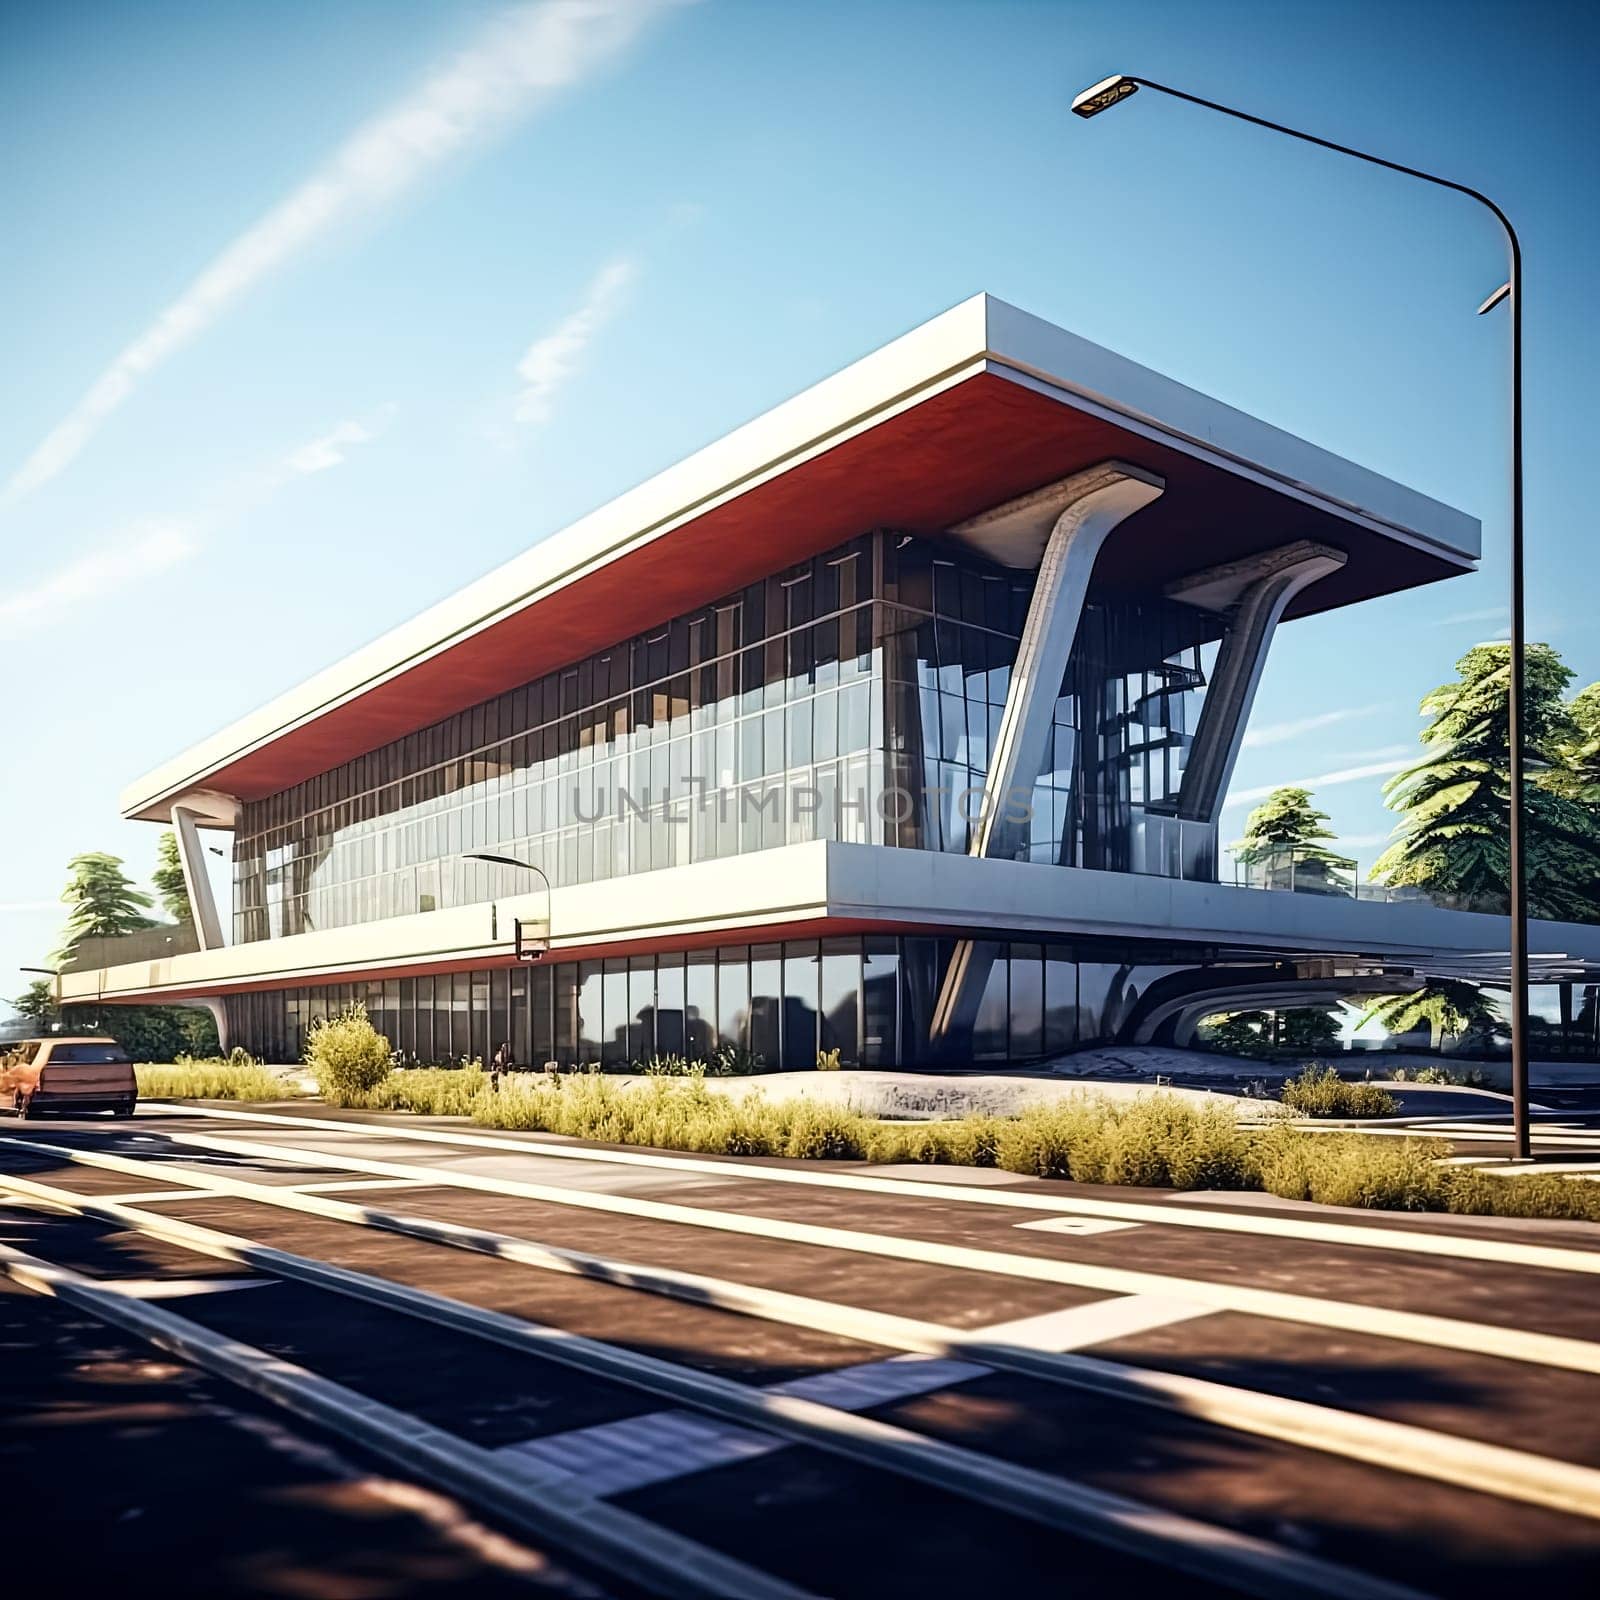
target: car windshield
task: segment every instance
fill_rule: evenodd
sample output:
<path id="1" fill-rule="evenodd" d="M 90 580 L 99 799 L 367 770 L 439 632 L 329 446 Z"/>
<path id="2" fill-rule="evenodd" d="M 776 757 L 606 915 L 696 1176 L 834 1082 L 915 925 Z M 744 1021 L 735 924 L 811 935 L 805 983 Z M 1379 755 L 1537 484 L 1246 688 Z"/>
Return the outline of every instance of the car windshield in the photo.
<path id="1" fill-rule="evenodd" d="M 113 1043 L 101 1044 L 65 1044 L 56 1046 L 52 1049 L 49 1060 L 51 1065 L 70 1064 L 103 1064 L 126 1063 L 129 1059 L 121 1047 Z"/>

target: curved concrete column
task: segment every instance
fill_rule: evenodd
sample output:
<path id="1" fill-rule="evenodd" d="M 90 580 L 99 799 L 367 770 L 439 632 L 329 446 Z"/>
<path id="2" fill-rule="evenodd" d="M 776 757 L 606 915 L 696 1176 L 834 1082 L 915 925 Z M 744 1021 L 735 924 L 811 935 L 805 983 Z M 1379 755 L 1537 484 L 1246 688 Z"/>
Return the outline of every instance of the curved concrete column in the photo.
<path id="1" fill-rule="evenodd" d="M 1055 707 L 1077 631 L 1095 561 L 1106 538 L 1122 521 L 1160 496 L 1165 484 L 1160 478 L 1128 463 L 1108 460 L 1025 498 L 1030 507 L 1053 503 L 1059 507 L 1044 546 L 985 783 L 983 814 L 972 830 L 968 853 L 983 857 L 1015 858 L 1026 848 L 1028 834 L 1024 811 L 1042 767 Z M 966 525 L 961 530 L 972 543 L 982 542 L 980 524 L 986 521 L 999 528 L 1016 519 L 1016 501 Z"/>
<path id="2" fill-rule="evenodd" d="M 172 806 L 171 818 L 178 846 L 192 922 L 201 951 L 221 949 L 225 943 L 198 833 L 199 814 L 188 806 L 180 804 Z M 223 1025 L 219 1020 L 219 1033 Z"/>
<path id="3" fill-rule="evenodd" d="M 1027 851 L 1031 797 L 1045 758 L 1055 708 L 1078 629 L 1095 561 L 1107 537 L 1122 521 L 1162 495 L 1164 480 L 1124 461 L 1106 461 L 1001 506 L 950 531 L 997 559 L 1026 560 L 1042 539 L 1038 571 L 984 785 L 982 812 L 971 828 L 968 851 L 972 856 L 1014 859 Z M 958 940 L 935 1005 L 930 1030 L 935 1051 L 952 1048 L 970 1031 L 993 965 L 988 946 Z"/>
<path id="4" fill-rule="evenodd" d="M 1236 587 L 1238 596 L 1230 604 L 1228 627 L 1221 644 L 1183 776 L 1179 800 L 1179 814 L 1215 824 L 1232 775 L 1273 634 L 1288 604 L 1311 583 L 1340 569 L 1347 559 L 1343 551 L 1301 540 L 1249 561 L 1211 570 L 1169 586 L 1169 595 L 1202 605 L 1207 597 Z"/>

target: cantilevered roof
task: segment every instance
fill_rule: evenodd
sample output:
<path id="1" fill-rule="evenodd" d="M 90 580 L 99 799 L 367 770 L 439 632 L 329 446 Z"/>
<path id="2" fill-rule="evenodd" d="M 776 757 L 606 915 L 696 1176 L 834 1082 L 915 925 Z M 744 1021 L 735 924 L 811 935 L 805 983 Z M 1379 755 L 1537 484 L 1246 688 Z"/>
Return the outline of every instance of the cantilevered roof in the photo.
<path id="1" fill-rule="evenodd" d="M 198 789 L 249 800 L 270 794 L 877 526 L 932 535 L 1108 457 L 1130 462 L 1164 478 L 1166 492 L 1113 535 L 1096 566 L 1100 582 L 1154 584 L 1303 538 L 1345 551 L 1346 566 L 1302 592 L 1288 615 L 1305 615 L 1467 571 L 1480 553 L 1478 521 L 986 295 L 976 295 L 657 475 L 138 780 L 122 794 L 123 815 L 165 820 L 173 801 Z"/>

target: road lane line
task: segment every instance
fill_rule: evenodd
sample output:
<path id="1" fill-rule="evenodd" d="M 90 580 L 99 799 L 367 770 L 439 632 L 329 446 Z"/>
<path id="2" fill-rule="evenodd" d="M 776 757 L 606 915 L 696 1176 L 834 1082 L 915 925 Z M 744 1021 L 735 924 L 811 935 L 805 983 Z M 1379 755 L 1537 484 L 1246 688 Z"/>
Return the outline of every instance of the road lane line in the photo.
<path id="1" fill-rule="evenodd" d="M 625 1166 L 642 1166 L 747 1181 L 792 1184 L 966 1204 L 1072 1214 L 1257 1235 L 1600 1275 L 1600 1251 L 1435 1233 L 1387 1224 L 1367 1225 L 1223 1213 L 1144 1202 L 1124 1202 L 877 1177 L 863 1174 L 816 1171 L 636 1150 L 598 1150 L 588 1146 L 300 1116 L 209 1109 L 200 1115 L 292 1127 L 314 1139 L 317 1130 L 406 1139 L 411 1141 Z"/>
<path id="2" fill-rule="evenodd" d="M 570 1189 L 443 1168 L 410 1166 L 302 1148 L 182 1133 L 169 1136 L 177 1143 L 239 1155 L 383 1176 L 431 1176 L 435 1185 L 791 1242 L 1125 1294 L 1161 1294 L 1231 1311 L 1586 1372 L 1600 1374 L 1600 1344 L 1568 1337 L 1227 1283 L 873 1233 L 588 1190 Z"/>
<path id="3" fill-rule="evenodd" d="M 993 1368 L 1169 1410 L 1237 1431 L 1260 1435 L 1418 1476 L 1593 1517 L 1600 1517 L 1600 1475 L 1589 1469 L 1453 1435 L 1176 1374 L 1063 1352 L 1203 1314 L 1213 1308 L 1151 1295 L 1123 1296 L 979 1330 L 963 1330 L 673 1269 L 641 1266 L 444 1221 L 403 1216 L 214 1173 L 186 1173 L 167 1168 L 168 1176 L 211 1194 L 223 1194 L 362 1226 L 771 1321 L 806 1327 L 914 1353 L 980 1361 Z M 108 1170 L 141 1172 L 146 1164 L 130 1158 L 28 1142 L 26 1148 Z"/>
<path id="4" fill-rule="evenodd" d="M 165 1216 L 7 1174 L 0 1181 L 22 1193 L 57 1200 L 86 1215 L 111 1220 L 187 1249 L 364 1301 L 681 1403 L 920 1483 L 1134 1556 L 1225 1584 L 1263 1600 L 1290 1600 L 1309 1595 L 1336 1600 L 1417 1600 L 1419 1591 L 1261 1539 L 798 1396 L 767 1391 L 631 1350 Z"/>
<path id="5" fill-rule="evenodd" d="M 572 1552 L 626 1580 L 641 1583 L 655 1593 L 693 1600 L 722 1600 L 733 1594 L 781 1600 L 808 1600 L 805 1591 L 594 1498 L 548 1469 L 534 1481 L 509 1477 L 497 1455 L 297 1365 L 120 1292 L 117 1282 L 93 1279 L 0 1244 L 0 1270 L 23 1287 L 54 1298 L 135 1335 L 391 1462 L 427 1485 Z"/>

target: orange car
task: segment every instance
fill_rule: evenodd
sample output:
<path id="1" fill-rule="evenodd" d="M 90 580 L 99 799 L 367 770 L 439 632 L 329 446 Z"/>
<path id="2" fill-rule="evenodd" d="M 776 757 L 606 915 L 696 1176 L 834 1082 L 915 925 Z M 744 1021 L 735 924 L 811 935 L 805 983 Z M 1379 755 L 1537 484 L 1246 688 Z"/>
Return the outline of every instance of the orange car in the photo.
<path id="1" fill-rule="evenodd" d="M 69 1112 L 110 1110 L 117 1117 L 132 1116 L 138 1098 L 134 1069 L 123 1048 L 109 1037 L 85 1036 L 28 1040 L 0 1048 L 0 1106 L 9 1106 L 21 1118 L 30 1118 L 47 1109 Z"/>

